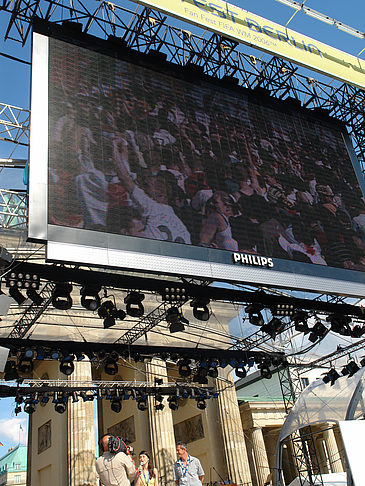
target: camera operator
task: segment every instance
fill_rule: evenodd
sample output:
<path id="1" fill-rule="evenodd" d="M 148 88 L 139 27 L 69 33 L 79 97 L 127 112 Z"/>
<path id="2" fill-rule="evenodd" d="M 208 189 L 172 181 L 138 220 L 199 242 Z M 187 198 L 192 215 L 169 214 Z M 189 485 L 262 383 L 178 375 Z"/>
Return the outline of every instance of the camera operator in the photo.
<path id="1" fill-rule="evenodd" d="M 135 467 L 128 448 L 123 446 L 124 452 L 117 450 L 113 447 L 113 440 L 118 439 L 109 434 L 105 434 L 101 438 L 99 442 L 100 447 L 104 453 L 96 461 L 96 469 L 102 485 L 105 486 L 130 486 L 130 482 L 134 479 L 135 473 Z"/>

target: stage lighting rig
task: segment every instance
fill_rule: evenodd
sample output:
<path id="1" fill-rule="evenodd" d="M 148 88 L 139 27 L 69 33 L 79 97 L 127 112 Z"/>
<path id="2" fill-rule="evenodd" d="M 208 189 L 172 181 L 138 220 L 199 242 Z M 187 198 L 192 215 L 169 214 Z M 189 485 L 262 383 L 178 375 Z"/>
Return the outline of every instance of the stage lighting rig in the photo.
<path id="1" fill-rule="evenodd" d="M 126 318 L 126 313 L 120 309 L 118 310 L 115 305 L 111 300 L 106 300 L 99 306 L 98 313 L 99 317 L 104 319 L 103 323 L 104 325 L 104 329 L 108 329 L 116 324 L 116 319 L 122 320 Z"/>
<path id="2" fill-rule="evenodd" d="M 73 302 L 70 294 L 71 294 L 73 288 L 72 284 L 68 283 L 57 283 L 52 293 L 52 304 L 56 309 L 63 310 L 67 310 L 71 309 Z"/>
<path id="3" fill-rule="evenodd" d="M 247 372 L 246 369 L 242 366 L 235 368 L 235 373 L 238 378 L 245 378 L 247 376 Z"/>
<path id="4" fill-rule="evenodd" d="M 9 381 L 18 380 L 19 378 L 18 372 L 17 370 L 16 363 L 13 361 L 7 361 L 4 371 L 4 379 L 5 381 Z"/>
<path id="5" fill-rule="evenodd" d="M 85 285 L 80 289 L 81 300 L 81 304 L 85 309 L 93 311 L 97 310 L 101 304 L 101 299 L 98 293 L 102 290 L 100 285 Z"/>
<path id="6" fill-rule="evenodd" d="M 19 361 L 18 365 L 18 369 L 21 373 L 26 374 L 28 374 L 32 372 L 34 367 L 33 365 L 33 361 L 32 360 L 27 358 L 24 356 L 22 356 Z"/>
<path id="7" fill-rule="evenodd" d="M 118 372 L 118 367 L 117 360 L 114 359 L 110 356 L 105 359 L 104 368 L 105 373 L 112 376 L 117 374 Z"/>
<path id="8" fill-rule="evenodd" d="M 143 411 L 145 411 L 147 408 L 147 402 L 146 398 L 142 397 L 137 399 L 137 406 L 138 410 Z"/>
<path id="9" fill-rule="evenodd" d="M 310 315 L 306 312 L 298 310 L 292 315 L 292 319 L 294 322 L 294 326 L 296 331 L 305 333 L 306 334 L 310 332 L 310 329 L 307 322 Z"/>
<path id="10" fill-rule="evenodd" d="M 191 365 L 191 360 L 189 359 L 183 359 L 177 363 L 178 365 L 178 369 L 180 376 L 185 378 L 190 376 L 192 372 Z"/>
<path id="11" fill-rule="evenodd" d="M 349 378 L 353 376 L 356 372 L 360 370 L 360 368 L 355 361 L 352 360 L 344 366 L 341 372 L 343 376 L 347 376 Z"/>
<path id="12" fill-rule="evenodd" d="M 249 322 L 254 325 L 260 327 L 264 325 L 264 319 L 261 311 L 265 308 L 262 304 L 254 303 L 249 305 L 245 308 L 245 311 L 248 315 Z"/>
<path id="13" fill-rule="evenodd" d="M 330 383 L 331 386 L 333 386 L 335 382 L 340 376 L 338 372 L 333 368 L 332 368 L 324 375 L 322 379 L 325 384 Z"/>
<path id="14" fill-rule="evenodd" d="M 121 399 L 120 397 L 116 397 L 112 399 L 110 406 L 111 406 L 111 410 L 116 413 L 120 413 L 122 408 L 122 404 Z"/>
<path id="15" fill-rule="evenodd" d="M 67 376 L 70 376 L 74 371 L 74 365 L 73 360 L 74 362 L 74 356 L 70 354 L 66 353 L 65 353 L 60 363 L 60 368 L 59 366 L 60 372 L 61 372 Z"/>
<path id="16" fill-rule="evenodd" d="M 166 315 L 166 320 L 169 325 L 169 329 L 170 333 L 180 332 L 185 330 L 185 328 L 184 324 L 188 325 L 189 321 L 185 318 L 183 317 L 181 309 L 177 307 L 172 307 L 167 310 Z"/>
<path id="17" fill-rule="evenodd" d="M 6 286 L 10 288 L 14 288 L 15 287 L 19 289 L 29 289 L 31 288 L 35 290 L 39 289 L 40 281 L 39 275 L 35 274 L 19 272 L 11 272 L 6 275 L 5 282 L 6 280 Z"/>
<path id="18" fill-rule="evenodd" d="M 356 325 L 352 328 L 351 333 L 351 337 L 354 338 L 360 338 L 364 335 L 365 331 L 365 326 L 363 325 Z"/>
<path id="19" fill-rule="evenodd" d="M 11 297 L 16 301 L 18 305 L 22 305 L 25 302 L 26 298 L 19 290 L 17 287 L 10 287 L 9 292 L 10 297 Z"/>
<path id="20" fill-rule="evenodd" d="M 124 302 L 126 305 L 126 313 L 132 317 L 142 317 L 144 313 L 144 307 L 142 303 L 145 297 L 145 295 L 139 292 L 131 292 L 124 298 Z"/>
<path id="21" fill-rule="evenodd" d="M 271 311 L 273 316 L 291 316 L 295 313 L 295 309 L 293 304 L 281 304 L 279 303 L 272 307 L 271 306 Z"/>
<path id="22" fill-rule="evenodd" d="M 210 298 L 194 298 L 190 304 L 190 307 L 194 308 L 193 309 L 193 314 L 196 319 L 203 321 L 208 321 L 210 316 L 210 313 L 208 307 L 207 307 L 210 302 Z"/>
<path id="23" fill-rule="evenodd" d="M 334 314 L 332 315 L 327 316 L 326 321 L 330 323 L 331 327 L 330 326 L 330 330 L 343 336 L 351 336 L 352 331 L 350 325 L 350 324 L 352 320 L 349 316 L 339 315 Z"/>
<path id="24" fill-rule="evenodd" d="M 177 303 L 181 302 L 182 303 L 186 302 L 190 298 L 185 288 L 175 287 L 165 287 L 161 292 L 162 299 L 167 302 L 173 303 Z"/>
<path id="25" fill-rule="evenodd" d="M 172 411 L 174 411 L 178 410 L 179 406 L 178 401 L 178 397 L 176 396 L 171 396 L 167 399 L 169 407 Z"/>
<path id="26" fill-rule="evenodd" d="M 207 409 L 206 408 L 206 403 L 205 399 L 201 398 L 199 398 L 196 400 L 197 404 L 197 408 L 201 410 Z"/>
<path id="27" fill-rule="evenodd" d="M 24 412 L 30 415 L 30 414 L 34 413 L 36 408 L 34 403 L 33 402 L 31 398 L 27 399 L 26 399 L 24 403 Z"/>
<path id="28" fill-rule="evenodd" d="M 274 339 L 281 333 L 285 330 L 285 323 L 276 317 L 275 317 L 269 322 L 261 327 L 261 331 L 265 332 L 273 339 Z"/>
<path id="29" fill-rule="evenodd" d="M 317 320 L 317 321 L 314 326 L 310 331 L 309 337 L 308 338 L 310 342 L 314 343 L 324 338 L 329 331 L 328 330 L 321 321 Z"/>
<path id="30" fill-rule="evenodd" d="M 38 294 L 34 288 L 30 288 L 26 291 L 27 297 L 31 299 L 35 305 L 40 306 L 43 302 L 44 300 L 39 293 Z"/>

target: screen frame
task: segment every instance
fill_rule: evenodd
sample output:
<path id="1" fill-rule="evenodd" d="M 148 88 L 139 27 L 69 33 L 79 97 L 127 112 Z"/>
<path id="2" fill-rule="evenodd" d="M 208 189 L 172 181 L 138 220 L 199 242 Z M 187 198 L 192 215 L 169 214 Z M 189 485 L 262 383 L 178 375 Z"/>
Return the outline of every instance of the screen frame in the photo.
<path id="1" fill-rule="evenodd" d="M 169 275 L 207 278 L 220 281 L 235 282 L 353 296 L 363 296 L 365 292 L 365 272 L 344 269 L 273 258 L 274 267 L 247 266 L 235 262 L 231 251 L 153 240 L 48 224 L 48 70 L 49 36 L 87 48 L 100 51 L 110 50 L 110 43 L 85 34 L 71 35 L 59 26 L 42 25 L 37 25 L 33 34 L 32 65 L 31 112 L 29 198 L 29 213 L 28 240 L 47 242 L 46 260 L 54 262 L 76 263 Z M 344 139 L 355 173 L 364 194 L 365 188 L 359 164 L 344 125 L 341 124 Z M 137 64 L 142 63 L 147 56 L 128 50 L 124 52 L 118 50 L 118 57 Z M 212 80 L 213 85 L 220 80 Z M 340 122 L 332 121 L 338 126 Z M 273 99 L 275 103 L 281 102 Z"/>

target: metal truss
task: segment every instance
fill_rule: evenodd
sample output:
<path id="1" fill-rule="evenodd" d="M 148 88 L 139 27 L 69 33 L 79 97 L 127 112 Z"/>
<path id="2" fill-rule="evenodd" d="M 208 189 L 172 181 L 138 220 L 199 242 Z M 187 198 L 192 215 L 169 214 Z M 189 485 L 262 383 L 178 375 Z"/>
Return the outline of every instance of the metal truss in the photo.
<path id="1" fill-rule="evenodd" d="M 38 294 L 43 298 L 43 302 L 38 307 L 34 302 L 28 307 L 24 311 L 22 316 L 19 320 L 15 321 L 14 326 L 10 333 L 9 332 L 8 338 L 24 338 L 29 331 L 43 313 L 48 307 L 52 300 L 52 292 L 55 287 L 55 284 L 49 281 Z"/>
<path id="2" fill-rule="evenodd" d="M 365 98 L 365 91 L 344 83 L 340 85 L 337 81 L 326 84 L 308 76 L 301 75 L 297 67 L 290 62 L 274 57 L 267 61 L 242 53 L 240 44 L 214 33 L 203 37 L 193 34 L 189 30 L 173 27 L 167 24 L 168 17 L 148 8 L 142 8 L 139 13 L 104 0 L 98 2 L 95 9 L 88 7 L 93 3 L 76 0 L 69 5 L 62 4 L 60 0 L 2 0 L 0 8 L 11 15 L 4 39 L 12 39 L 25 44 L 34 20 L 38 18 L 57 23 L 68 21 L 81 23 L 84 33 L 92 33 L 100 37 L 114 36 L 123 41 L 125 45 L 140 52 L 160 51 L 166 55 L 168 60 L 179 65 L 199 65 L 206 74 L 220 78 L 236 76 L 240 85 L 252 89 L 262 89 L 272 96 L 284 100 L 296 100 L 301 102 L 304 107 L 324 109 L 329 114 L 347 125 L 357 154 L 363 170 L 365 162 L 365 124 L 364 120 Z M 126 24 L 125 17 L 130 15 L 130 21 Z"/>
<path id="3" fill-rule="evenodd" d="M 30 111 L 22 108 L 13 106 L 8 104 L 0 103 L 0 141 L 6 141 L 27 146 L 29 143 L 29 131 Z"/>
<path id="4" fill-rule="evenodd" d="M 27 200 L 27 196 L 25 192 L 16 191 L 12 191 L 4 189 L 0 189 L 0 229 L 25 229 L 27 224 L 27 211 L 28 207 Z"/>

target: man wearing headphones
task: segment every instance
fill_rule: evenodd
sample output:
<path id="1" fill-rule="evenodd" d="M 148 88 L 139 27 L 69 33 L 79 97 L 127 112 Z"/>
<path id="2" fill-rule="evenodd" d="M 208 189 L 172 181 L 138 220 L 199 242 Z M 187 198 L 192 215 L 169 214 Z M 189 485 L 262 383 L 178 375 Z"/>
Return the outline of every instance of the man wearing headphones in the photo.
<path id="1" fill-rule="evenodd" d="M 105 486 L 130 486 L 130 482 L 135 478 L 135 469 L 133 461 L 127 450 L 127 454 L 123 452 L 113 453 L 109 451 L 109 438 L 113 436 L 106 434 L 101 437 L 99 443 L 100 447 L 103 451 L 103 454 L 96 461 L 96 469 L 102 485 Z"/>

